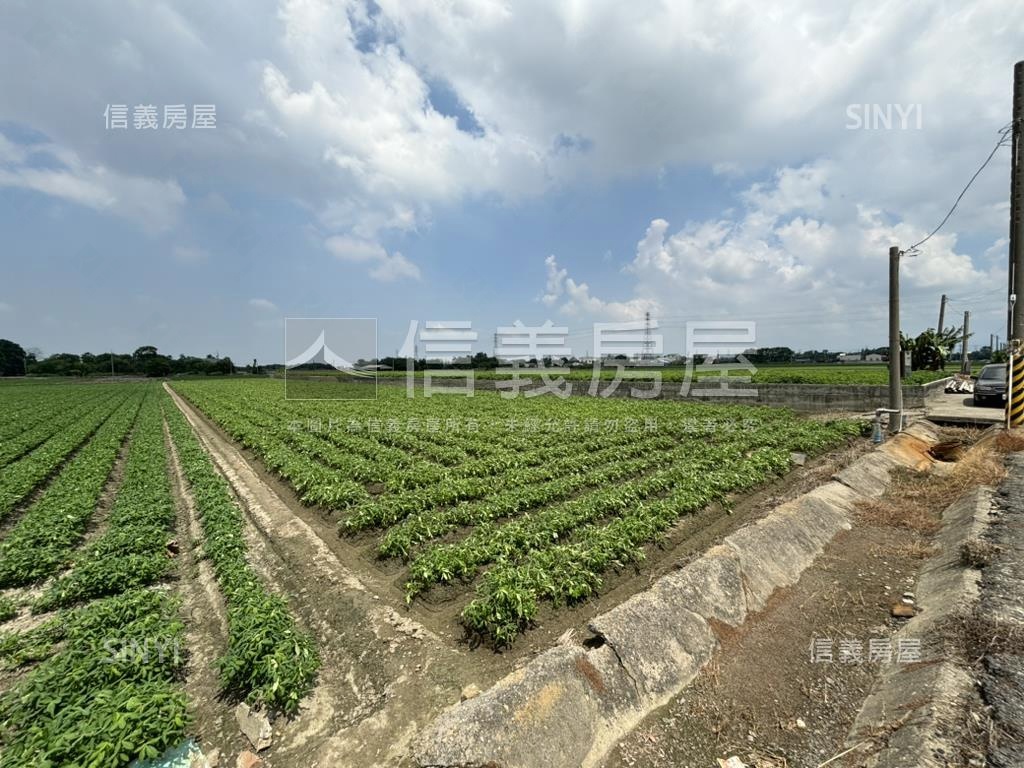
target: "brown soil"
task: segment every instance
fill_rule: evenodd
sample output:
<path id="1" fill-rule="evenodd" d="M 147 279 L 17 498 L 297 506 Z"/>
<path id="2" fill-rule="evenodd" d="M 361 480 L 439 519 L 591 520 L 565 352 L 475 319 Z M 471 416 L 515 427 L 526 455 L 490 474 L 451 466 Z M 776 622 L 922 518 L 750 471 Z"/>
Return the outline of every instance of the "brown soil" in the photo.
<path id="1" fill-rule="evenodd" d="M 205 752 L 217 747 L 225 755 L 236 754 L 250 745 L 239 730 L 233 715 L 233 702 L 222 697 L 215 663 L 226 650 L 228 626 L 224 602 L 210 565 L 202 556 L 200 545 L 202 536 L 195 506 L 184 479 L 176 450 L 165 423 L 164 429 L 172 491 L 177 512 L 178 560 L 177 567 L 178 591 L 183 600 L 181 610 L 186 629 L 185 646 L 187 653 L 185 677 L 192 720 L 192 733 Z"/>
<path id="2" fill-rule="evenodd" d="M 208 425 L 172 392 L 172 397 L 191 422 L 199 438 L 233 488 L 246 514 L 250 560 L 272 589 L 286 597 L 302 628 L 313 633 L 323 660 L 315 691 L 302 703 L 298 717 L 290 721 L 277 719 L 273 746 L 260 756 L 273 767 L 400 765 L 413 735 L 443 708 L 458 701 L 461 688 L 472 682 L 483 688 L 497 680 L 497 672 L 487 672 L 468 651 L 451 648 L 428 629 L 391 608 L 360 580 L 321 538 L 267 485 L 231 444 Z"/>
<path id="3" fill-rule="evenodd" d="M 838 752 L 873 681 L 875 664 L 838 663 L 838 640 L 853 639 L 863 644 L 866 659 L 868 640 L 890 637 L 895 628 L 888 609 L 905 589 L 912 589 L 920 561 L 896 555 L 904 538 L 891 528 L 860 524 L 838 536 L 794 587 L 776 593 L 765 610 L 748 620 L 739 630 L 720 634 L 721 646 L 713 661 L 684 693 L 650 716 L 615 749 L 606 763 L 607 768 L 671 766 L 716 766 L 716 759 L 737 755 L 749 766 L 816 766 Z M 832 663 L 811 660 L 811 642 L 826 637 L 834 642 Z"/>
<path id="4" fill-rule="evenodd" d="M 869 640 L 889 638 L 903 620 L 891 618 L 890 608 L 905 590 L 913 591 L 921 561 L 931 553 L 930 539 L 941 511 L 966 485 L 992 482 L 1000 468 L 991 451 L 981 445 L 967 454 L 964 462 L 934 476 L 908 475 L 880 500 L 866 504 L 851 530 L 840 533 L 793 587 L 776 592 L 765 609 L 736 630 L 718 631 L 722 647 L 689 688 L 643 721 L 605 760 L 605 768 L 707 767 L 734 755 L 753 768 L 816 767 L 842 753 L 849 729 L 872 684 L 879 665 L 868 660 Z M 840 663 L 839 640 L 858 641 L 863 650 L 863 662 Z M 812 660 L 812 642 L 823 639 L 832 640 L 833 662 Z M 838 768 L 857 764 L 852 754 L 827 763 Z"/>

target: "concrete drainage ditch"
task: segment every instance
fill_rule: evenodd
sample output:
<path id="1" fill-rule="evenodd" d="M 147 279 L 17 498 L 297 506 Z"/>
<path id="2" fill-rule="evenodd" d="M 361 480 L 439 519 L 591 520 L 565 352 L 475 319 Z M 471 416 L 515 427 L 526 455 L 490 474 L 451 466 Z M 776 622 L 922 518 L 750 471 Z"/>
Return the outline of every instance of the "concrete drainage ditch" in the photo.
<path id="1" fill-rule="evenodd" d="M 890 481 L 890 473 L 896 468 L 927 469 L 936 461 L 929 452 L 939 439 L 937 428 L 927 422 L 918 422 L 836 474 L 833 480 L 773 510 L 767 517 L 738 530 L 690 564 L 659 579 L 653 586 L 589 622 L 590 638 L 567 641 L 543 653 L 478 696 L 447 709 L 418 738 L 413 751 L 419 766 L 491 766 L 495 768 L 550 768 L 556 755 L 558 766 L 596 766 L 612 746 L 646 716 L 688 685 L 719 647 L 714 625 L 741 626 L 749 615 L 762 610 L 775 590 L 793 585 L 836 534 L 850 527 L 856 501 L 882 496 Z"/>

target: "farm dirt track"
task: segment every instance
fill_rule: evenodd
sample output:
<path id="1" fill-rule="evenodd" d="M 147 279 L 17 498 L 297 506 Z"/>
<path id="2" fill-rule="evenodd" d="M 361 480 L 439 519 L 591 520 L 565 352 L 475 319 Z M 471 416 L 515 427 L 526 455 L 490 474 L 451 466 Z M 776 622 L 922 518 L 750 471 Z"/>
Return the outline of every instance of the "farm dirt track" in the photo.
<path id="1" fill-rule="evenodd" d="M 297 502 L 292 492 L 231 441 L 201 413 L 168 387 L 171 395 L 234 490 L 247 514 L 247 541 L 253 564 L 272 588 L 287 597 L 302 626 L 315 635 L 324 661 L 316 689 L 302 706 L 297 721 L 275 723 L 275 744 L 267 760 L 267 766 L 401 765 L 412 736 L 444 708 L 457 702 L 463 686 L 473 683 L 484 689 L 537 652 L 548 648 L 567 627 L 584 628 L 588 619 L 648 586 L 658 575 L 678 566 L 745 523 L 764 514 L 779 503 L 827 480 L 833 472 L 869 448 L 866 440 L 824 456 L 770 486 L 738 499 L 729 514 L 718 505 L 686 518 L 672 529 L 662 546 L 648 546 L 648 560 L 642 572 L 632 569 L 610 576 L 600 598 L 541 617 L 540 627 L 522 637 L 512 652 L 499 654 L 460 643 L 456 609 L 444 603 L 418 601 L 411 611 L 402 604 L 401 585 L 395 573 L 377 567 L 371 554 L 337 535 L 335 522 Z M 237 746 L 237 729 L 232 738 L 233 718 L 227 718 L 223 729 L 216 727 L 212 745 Z"/>
<path id="2" fill-rule="evenodd" d="M 411 736 L 435 714 L 458 699 L 461 688 L 472 681 L 483 687 L 493 681 L 480 676 L 481 664 L 475 664 L 471 653 L 454 649 L 420 624 L 400 614 L 370 592 L 325 543 L 259 476 L 235 447 L 197 415 L 193 409 L 168 387 L 172 398 L 191 423 L 204 447 L 230 482 L 247 514 L 247 537 L 254 566 L 268 578 L 270 585 L 288 599 L 302 626 L 316 637 L 323 662 L 316 688 L 292 722 L 275 722 L 275 746 L 266 762 L 269 767 L 400 765 Z"/>

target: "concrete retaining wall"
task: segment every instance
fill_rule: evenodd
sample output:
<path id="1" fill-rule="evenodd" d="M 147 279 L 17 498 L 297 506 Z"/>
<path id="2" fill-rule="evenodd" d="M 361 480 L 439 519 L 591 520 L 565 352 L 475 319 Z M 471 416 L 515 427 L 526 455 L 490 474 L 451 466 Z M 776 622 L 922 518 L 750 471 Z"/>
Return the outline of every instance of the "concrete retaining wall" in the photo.
<path id="1" fill-rule="evenodd" d="M 479 696 L 450 708 L 427 728 L 414 750 L 419 766 L 488 766 L 492 768 L 550 768 L 554 766 L 592 766 L 598 764 L 610 748 L 644 717 L 687 686 L 709 660 L 719 644 L 713 624 L 741 625 L 749 614 L 762 610 L 775 590 L 792 585 L 838 532 L 848 528 L 856 500 L 881 493 L 893 468 L 928 466 L 926 451 L 937 439 L 937 432 L 927 423 L 918 423 L 849 466 L 832 481 L 775 509 L 769 516 L 739 530 L 692 563 L 659 579 L 649 590 L 636 595 L 590 622 L 591 638 L 583 643 L 569 642 L 545 652 Z"/>

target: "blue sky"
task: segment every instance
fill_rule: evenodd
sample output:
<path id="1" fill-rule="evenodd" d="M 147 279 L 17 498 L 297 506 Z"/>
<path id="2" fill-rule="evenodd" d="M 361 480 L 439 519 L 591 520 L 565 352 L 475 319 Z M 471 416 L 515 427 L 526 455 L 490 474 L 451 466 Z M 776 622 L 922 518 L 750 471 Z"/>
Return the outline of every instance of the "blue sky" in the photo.
<path id="1" fill-rule="evenodd" d="M 568 342 L 578 355 L 589 349 L 592 322 L 640 319 L 648 310 L 664 329 L 666 349 L 681 350 L 683 324 L 704 319 L 753 320 L 759 344 L 838 349 L 885 344 L 886 251 L 919 239 L 938 222 L 1008 121 L 1010 82 L 1024 10 L 1010 0 L 983 0 L 963 9 L 927 2 L 755 3 L 726 8 L 693 2 L 610 3 L 389 0 L 371 4 L 324 0 L 123 3 L 92 0 L 68 6 L 14 0 L 0 11 L 0 335 L 49 353 L 158 346 L 165 354 L 230 354 L 236 361 L 281 359 L 286 316 L 378 316 L 381 352 L 397 349 L 411 320 L 470 320 L 488 350 L 495 326 L 551 320 L 574 331 Z M 1003 331 L 1009 153 L 1002 149 L 944 230 L 904 266 L 905 328 L 913 333 L 934 324 L 941 293 L 951 294 L 950 321 L 972 310 L 976 345 Z M 107 130 L 103 114 L 108 104 L 163 105 L 216 104 L 216 129 Z M 918 118 L 905 127 L 850 129 L 849 104 L 912 105 Z"/>

